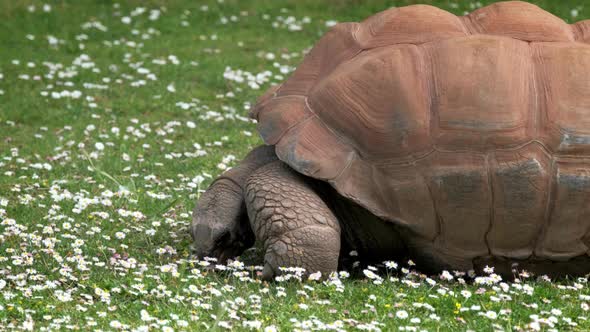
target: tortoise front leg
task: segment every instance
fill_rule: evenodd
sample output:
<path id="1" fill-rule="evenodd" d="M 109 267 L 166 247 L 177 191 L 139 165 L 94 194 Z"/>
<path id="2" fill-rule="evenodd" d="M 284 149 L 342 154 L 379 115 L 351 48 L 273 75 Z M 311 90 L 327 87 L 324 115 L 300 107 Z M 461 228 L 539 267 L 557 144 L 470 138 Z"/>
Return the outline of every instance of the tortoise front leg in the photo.
<path id="1" fill-rule="evenodd" d="M 284 163 L 277 161 L 261 167 L 248 178 L 245 189 L 245 197 L 247 210 L 252 229 L 257 239 L 264 244 L 265 256 L 265 264 L 262 277 L 266 280 L 272 279 L 280 273 L 279 267 L 300 267 L 305 268 L 307 273 L 314 273 L 320 271 L 324 277 L 329 273 L 337 270 L 340 247 L 340 227 L 336 218 L 328 207 L 309 185 L 303 176 L 293 171 Z"/>

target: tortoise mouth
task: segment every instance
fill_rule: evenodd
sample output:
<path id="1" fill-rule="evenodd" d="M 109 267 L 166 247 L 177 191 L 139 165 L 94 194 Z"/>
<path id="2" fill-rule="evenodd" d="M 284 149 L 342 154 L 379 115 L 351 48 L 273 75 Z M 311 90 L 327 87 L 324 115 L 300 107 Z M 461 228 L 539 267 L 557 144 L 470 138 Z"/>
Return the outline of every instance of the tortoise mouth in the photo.
<path id="1" fill-rule="evenodd" d="M 215 258 L 219 264 L 225 264 L 227 260 L 239 256 L 247 249 L 253 246 L 256 240 L 255 236 L 250 226 L 249 220 L 246 214 L 242 213 L 236 221 L 232 223 L 230 227 L 214 232 L 205 224 L 202 226 L 196 225 L 192 232 L 193 240 L 191 247 L 192 254 L 198 259 L 203 259 L 206 257 Z"/>
<path id="2" fill-rule="evenodd" d="M 210 256 L 217 259 L 219 263 L 223 264 L 229 259 L 238 256 L 241 252 L 241 246 L 240 242 L 232 239 L 230 232 L 225 232 L 224 234 L 215 240 L 214 249 L 211 253 L 214 256 Z"/>
<path id="3" fill-rule="evenodd" d="M 213 257 L 216 258 L 218 263 L 221 264 L 225 264 L 228 260 L 236 257 L 243 251 L 240 247 L 236 245 L 232 245 L 232 246 L 217 250 L 212 253 Z"/>
<path id="4" fill-rule="evenodd" d="M 194 244 L 193 247 L 193 253 L 197 259 L 203 259 L 206 257 L 215 258 L 219 264 L 225 264 L 229 258 L 230 259 L 237 257 L 247 248 L 248 245 L 239 240 L 239 237 L 232 237 L 230 232 L 226 232 L 214 240 L 212 247 L 206 248 L 198 248 L 198 245 Z"/>

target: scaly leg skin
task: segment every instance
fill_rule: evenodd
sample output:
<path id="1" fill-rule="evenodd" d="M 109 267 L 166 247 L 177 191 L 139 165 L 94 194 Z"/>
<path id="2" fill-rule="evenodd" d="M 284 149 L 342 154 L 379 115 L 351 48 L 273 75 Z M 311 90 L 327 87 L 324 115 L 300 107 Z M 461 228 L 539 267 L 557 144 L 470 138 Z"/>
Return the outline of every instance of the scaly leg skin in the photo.
<path id="1" fill-rule="evenodd" d="M 259 168 L 246 180 L 245 193 L 246 205 L 249 219 L 256 238 L 264 244 L 265 256 L 265 264 L 262 275 L 263 280 L 271 280 L 280 273 L 279 267 L 301 267 L 306 269 L 306 273 L 321 272 L 324 277 L 333 271 L 337 271 L 340 248 L 340 227 L 336 218 L 328 207 L 309 185 L 303 176 L 295 172 L 282 162 L 276 161 Z"/>

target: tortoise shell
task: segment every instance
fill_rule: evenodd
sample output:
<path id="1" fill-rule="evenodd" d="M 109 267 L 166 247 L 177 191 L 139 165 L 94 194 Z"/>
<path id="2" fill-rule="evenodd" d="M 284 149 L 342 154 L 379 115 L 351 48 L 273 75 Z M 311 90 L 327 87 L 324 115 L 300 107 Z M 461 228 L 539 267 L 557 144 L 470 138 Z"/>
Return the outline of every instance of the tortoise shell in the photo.
<path id="1" fill-rule="evenodd" d="M 590 252 L 590 20 L 570 24 L 532 4 L 517 1 L 496 3 L 460 17 L 429 5 L 415 5 L 383 11 L 359 23 L 340 23 L 323 36 L 288 80 L 261 97 L 251 115 L 258 121 L 258 129 L 266 144 L 274 145 L 279 158 L 300 173 L 329 182 L 339 193 L 384 219 L 404 226 L 448 255 L 459 257 L 501 256 L 519 259 L 534 257 L 561 261 Z"/>

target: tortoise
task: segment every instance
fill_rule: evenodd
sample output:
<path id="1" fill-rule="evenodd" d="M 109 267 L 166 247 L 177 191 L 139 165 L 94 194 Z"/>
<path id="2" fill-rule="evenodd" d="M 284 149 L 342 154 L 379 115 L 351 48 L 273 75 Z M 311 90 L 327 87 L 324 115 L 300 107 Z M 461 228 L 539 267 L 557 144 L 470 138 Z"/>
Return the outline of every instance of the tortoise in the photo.
<path id="1" fill-rule="evenodd" d="M 510 275 L 516 268 L 551 276 L 579 276 L 590 272 L 590 20 L 570 24 L 530 3 L 511 1 L 495 3 L 459 17 L 430 5 L 414 5 L 386 10 L 357 23 L 339 23 L 323 35 L 286 82 L 265 92 L 250 113 L 265 144 L 252 150 L 239 165 L 219 176 L 196 202 L 191 229 L 194 251 L 199 257 L 210 256 L 224 261 L 239 254 L 259 239 L 264 251 L 263 279 L 271 279 L 281 273 L 281 266 L 300 266 L 310 273 L 336 271 L 351 249 L 369 261 L 410 258 L 428 274 L 445 270 L 480 271 L 486 266 L 495 266 L 497 273 Z"/>

